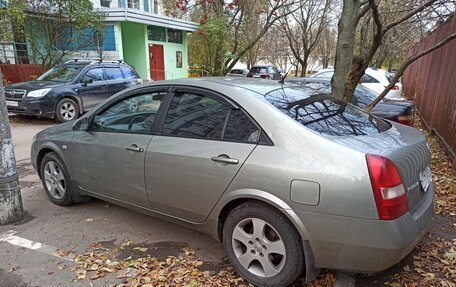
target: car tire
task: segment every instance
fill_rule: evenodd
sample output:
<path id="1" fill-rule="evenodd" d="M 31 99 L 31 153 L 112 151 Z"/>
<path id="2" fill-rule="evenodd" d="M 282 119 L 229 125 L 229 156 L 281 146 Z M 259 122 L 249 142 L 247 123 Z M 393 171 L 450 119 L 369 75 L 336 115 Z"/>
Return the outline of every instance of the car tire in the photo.
<path id="1" fill-rule="evenodd" d="M 69 98 L 63 98 L 57 103 L 55 113 L 55 117 L 57 121 L 62 123 L 65 122 L 76 119 L 79 117 L 79 107 L 77 103 L 73 100 Z"/>
<path id="2" fill-rule="evenodd" d="M 223 226 L 223 244 L 229 260 L 239 274 L 248 281 L 257 286 L 287 286 L 293 283 L 302 273 L 304 269 L 305 263 L 301 238 L 295 228 L 287 218 L 278 210 L 266 204 L 260 202 L 253 201 L 242 204 L 233 209 L 229 214 Z"/>
<path id="3" fill-rule="evenodd" d="M 53 152 L 50 152 L 45 155 L 42 160 L 40 166 L 41 179 L 43 184 L 44 189 L 50 200 L 54 203 L 61 206 L 67 206 L 76 203 L 80 203 L 90 201 L 92 197 L 80 195 L 78 190 L 71 178 L 64 164 L 57 154 Z"/>

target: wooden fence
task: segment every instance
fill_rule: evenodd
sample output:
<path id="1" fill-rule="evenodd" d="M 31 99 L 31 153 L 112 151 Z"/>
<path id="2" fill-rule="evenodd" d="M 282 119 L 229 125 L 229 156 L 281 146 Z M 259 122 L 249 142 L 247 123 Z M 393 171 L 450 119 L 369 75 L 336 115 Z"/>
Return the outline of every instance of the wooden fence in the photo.
<path id="1" fill-rule="evenodd" d="M 404 91 L 408 97 L 415 101 L 418 110 L 431 132 L 436 134 L 448 152 L 453 161 L 453 166 L 456 170 L 456 59 L 456 39 L 446 45 L 419 59 L 410 65 L 404 74 L 403 79 L 403 85 Z M 408 56 L 414 55 L 432 46 L 452 34 L 456 32 L 456 16 L 455 14 L 439 26 L 434 32 L 427 36 L 419 46 L 409 51 Z"/>
<path id="2" fill-rule="evenodd" d="M 14 83 L 28 81 L 35 79 L 39 76 L 44 72 L 44 68 L 40 65 L 24 64 L 0 64 L 0 71 L 3 75 L 3 79 L 4 85 L 11 84 L 9 83 Z"/>

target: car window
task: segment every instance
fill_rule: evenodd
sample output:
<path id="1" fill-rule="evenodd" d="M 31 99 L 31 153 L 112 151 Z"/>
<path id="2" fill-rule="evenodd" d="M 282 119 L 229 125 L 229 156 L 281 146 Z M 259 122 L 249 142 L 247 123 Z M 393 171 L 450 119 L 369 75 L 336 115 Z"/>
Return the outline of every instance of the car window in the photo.
<path id="1" fill-rule="evenodd" d="M 360 81 L 360 83 L 379 83 L 379 81 L 372 77 L 366 74 L 364 74 Z"/>
<path id="2" fill-rule="evenodd" d="M 123 75 L 120 69 L 121 68 L 113 67 L 105 67 L 106 72 L 107 80 L 118 80 L 123 79 Z"/>
<path id="3" fill-rule="evenodd" d="M 127 67 L 121 67 L 121 69 L 123 73 L 125 79 L 133 79 L 137 78 L 137 75 L 136 74 L 131 68 Z"/>
<path id="4" fill-rule="evenodd" d="M 257 143 L 260 137 L 260 130 L 256 124 L 240 109 L 233 109 L 230 114 L 230 116 L 226 126 L 224 135 L 223 139 L 232 141 L 236 141 L 253 143 Z"/>
<path id="5" fill-rule="evenodd" d="M 255 74 L 264 74 L 268 73 L 268 69 L 265 67 L 253 67 L 252 69 L 251 67 L 250 73 Z"/>
<path id="6" fill-rule="evenodd" d="M 223 101 L 216 100 L 212 98 L 192 93 L 177 93 L 174 97 L 170 106 L 164 122 L 162 133 L 165 134 L 186 137 L 213 139 L 221 139 L 226 120 L 231 111 L 231 107 Z"/>
<path id="7" fill-rule="evenodd" d="M 143 93 L 129 97 L 111 105 L 109 108 L 100 113 L 95 115 L 90 128 L 91 131 L 115 132 L 147 133 L 151 132 L 157 112 L 167 92 L 154 92 L 150 93 Z"/>
<path id="8" fill-rule="evenodd" d="M 84 82 L 85 81 L 87 80 L 91 80 L 94 82 L 99 81 L 103 81 L 104 77 L 103 68 L 93 68 L 95 69 L 91 69 L 88 71 L 86 73 L 83 77 Z"/>
<path id="9" fill-rule="evenodd" d="M 392 125 L 343 101 L 335 99 L 326 94 L 312 94 L 298 87 L 292 88 L 286 88 L 273 91 L 265 95 L 265 99 L 282 112 L 308 128 L 325 135 L 338 136 L 353 136 L 377 134 L 389 129 Z"/>

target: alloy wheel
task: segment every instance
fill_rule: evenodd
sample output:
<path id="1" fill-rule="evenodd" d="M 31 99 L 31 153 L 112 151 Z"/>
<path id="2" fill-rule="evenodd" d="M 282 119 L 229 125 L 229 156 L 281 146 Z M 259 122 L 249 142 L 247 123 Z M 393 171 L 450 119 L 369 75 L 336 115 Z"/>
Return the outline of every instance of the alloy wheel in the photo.
<path id="1" fill-rule="evenodd" d="M 59 200 L 63 198 L 65 194 L 66 190 L 66 183 L 64 175 L 62 170 L 58 164 L 53 161 L 50 161 L 46 163 L 44 170 L 44 177 L 46 186 L 51 195 L 56 199 Z"/>
<path id="2" fill-rule="evenodd" d="M 272 277 L 276 275 L 283 269 L 286 259 L 286 250 L 284 242 L 276 229 L 264 220 L 257 218 L 246 218 L 238 223 L 235 227 L 232 233 L 232 244 L 235 255 L 242 266 L 254 275 L 261 277 Z"/>

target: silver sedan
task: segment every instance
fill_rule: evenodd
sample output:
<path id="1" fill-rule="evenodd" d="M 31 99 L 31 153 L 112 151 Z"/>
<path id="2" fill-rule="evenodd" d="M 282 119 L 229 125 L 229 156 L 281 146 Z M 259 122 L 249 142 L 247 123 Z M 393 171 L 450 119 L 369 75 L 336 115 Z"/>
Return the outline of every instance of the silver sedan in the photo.
<path id="1" fill-rule="evenodd" d="M 258 286 L 287 286 L 303 273 L 311 281 L 321 268 L 335 269 L 367 273 L 382 271 L 398 262 L 412 250 L 425 233 L 433 215 L 434 188 L 431 180 L 429 147 L 422 133 L 413 128 L 378 118 L 344 102 L 306 88 L 269 81 L 227 78 L 162 81 L 130 88 L 113 96 L 77 121 L 62 124 L 37 133 L 32 148 L 32 161 L 51 201 L 59 205 L 69 205 L 95 197 L 170 221 L 182 223 L 213 236 L 223 244 L 230 262 L 245 279 Z"/>

